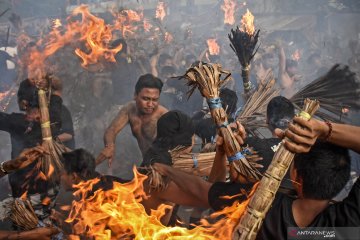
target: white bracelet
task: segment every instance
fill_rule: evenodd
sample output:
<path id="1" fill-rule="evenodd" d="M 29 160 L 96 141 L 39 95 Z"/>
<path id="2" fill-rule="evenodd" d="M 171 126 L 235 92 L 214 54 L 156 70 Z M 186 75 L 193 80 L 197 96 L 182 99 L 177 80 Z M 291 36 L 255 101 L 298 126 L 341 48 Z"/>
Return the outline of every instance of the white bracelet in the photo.
<path id="1" fill-rule="evenodd" d="M 4 168 L 4 166 L 3 166 L 5 162 L 1 162 L 0 166 L 0 170 L 5 174 L 9 174 L 8 173 Z"/>

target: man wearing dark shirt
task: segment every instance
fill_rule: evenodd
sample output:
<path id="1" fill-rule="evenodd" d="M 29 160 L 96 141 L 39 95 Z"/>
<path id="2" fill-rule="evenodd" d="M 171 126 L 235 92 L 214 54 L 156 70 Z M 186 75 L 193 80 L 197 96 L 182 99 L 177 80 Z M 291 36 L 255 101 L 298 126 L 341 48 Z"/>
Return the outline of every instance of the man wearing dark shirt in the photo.
<path id="1" fill-rule="evenodd" d="M 287 131 L 276 130 L 276 134 L 281 137 L 286 136 L 288 140 L 284 140 L 284 146 L 290 151 L 298 154 L 290 169 L 290 174 L 297 196 L 293 198 L 278 192 L 270 210 L 267 214 L 263 224 L 257 235 L 257 239 L 287 239 L 288 233 L 288 227 L 360 227 L 360 184 L 358 180 L 347 198 L 342 203 L 331 204 L 331 199 L 344 187 L 350 176 L 350 159 L 346 147 L 360 153 L 360 127 L 332 123 L 330 129 L 329 125 L 314 119 L 308 121 L 295 116 L 294 121 L 302 127 L 290 124 Z M 231 185 L 224 185 L 220 187 L 205 181 L 200 178 L 182 172 L 162 164 L 156 163 L 152 166 L 161 174 L 170 178 L 177 186 L 182 194 L 171 192 L 175 197 L 167 196 L 165 191 L 161 195 L 166 199 L 166 196 L 176 203 L 186 200 L 188 205 L 199 206 L 210 206 L 216 209 L 220 209 L 232 202 L 225 203 L 221 200 L 221 196 L 239 194 L 235 198 L 241 201 L 245 197 L 239 195 L 240 189 L 236 189 Z M 250 188 L 247 184 L 243 186 L 246 190 Z M 316 142 L 317 138 L 321 141 L 327 140 L 327 142 Z"/>

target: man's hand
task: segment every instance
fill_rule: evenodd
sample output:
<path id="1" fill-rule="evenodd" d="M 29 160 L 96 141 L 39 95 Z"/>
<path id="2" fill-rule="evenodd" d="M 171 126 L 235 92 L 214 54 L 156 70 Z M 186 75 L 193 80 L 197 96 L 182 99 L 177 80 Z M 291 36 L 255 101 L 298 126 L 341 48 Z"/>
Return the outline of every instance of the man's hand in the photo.
<path id="1" fill-rule="evenodd" d="M 232 123 L 229 125 L 233 131 L 234 135 L 235 138 L 240 145 L 243 145 L 246 138 L 246 133 L 245 129 L 238 120 L 237 122 Z M 219 135 L 218 135 L 216 139 L 216 141 L 217 149 L 220 151 L 224 151 L 223 147 L 224 141 L 223 137 Z"/>
<path id="2" fill-rule="evenodd" d="M 289 128 L 287 130 L 283 131 L 279 129 L 275 129 L 275 134 L 280 138 L 287 137 L 290 141 L 285 140 L 285 147 L 290 151 L 294 153 L 304 153 L 309 152 L 311 148 L 315 143 L 317 139 L 325 139 L 329 131 L 329 127 L 324 123 L 318 120 L 314 119 L 306 120 L 300 117 L 295 117 L 293 121 L 299 125 L 297 127 L 294 123 L 289 124 Z"/>
<path id="3" fill-rule="evenodd" d="M 44 227 L 42 228 L 37 228 L 33 230 L 23 232 L 19 233 L 19 239 L 34 240 L 50 240 L 52 236 L 58 233 L 59 233 L 59 229 L 52 227 Z"/>
<path id="4" fill-rule="evenodd" d="M 107 146 L 103 149 L 99 155 L 96 160 L 96 165 L 100 164 L 101 163 L 105 160 L 108 159 L 109 168 L 111 166 L 115 153 L 115 145 L 113 144 L 108 146 Z"/>
<path id="5" fill-rule="evenodd" d="M 44 149 L 43 147 L 39 146 L 36 147 L 28 149 L 24 149 L 21 153 L 18 158 L 11 160 L 7 161 L 4 165 L 5 169 L 9 172 L 24 168 L 25 167 L 29 165 L 37 159 L 44 154 L 48 154 Z"/>

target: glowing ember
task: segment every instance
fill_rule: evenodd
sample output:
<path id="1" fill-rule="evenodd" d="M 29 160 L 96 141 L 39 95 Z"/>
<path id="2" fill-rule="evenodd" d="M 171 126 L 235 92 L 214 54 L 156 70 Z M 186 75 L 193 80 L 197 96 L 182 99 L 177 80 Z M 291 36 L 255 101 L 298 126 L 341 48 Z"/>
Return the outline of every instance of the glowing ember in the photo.
<path id="1" fill-rule="evenodd" d="M 349 111 L 349 108 L 344 107 L 343 109 L 342 107 L 342 113 L 344 114 L 349 113 L 350 109 Z"/>
<path id="2" fill-rule="evenodd" d="M 165 7 L 165 3 L 161 1 L 159 1 L 157 5 L 156 12 L 156 18 L 161 20 L 162 22 L 163 20 L 166 15 Z"/>
<path id="3" fill-rule="evenodd" d="M 244 32 L 248 33 L 249 35 L 253 35 L 255 31 L 254 21 L 254 17 L 251 12 L 250 12 L 248 8 L 247 11 L 242 17 L 241 24 L 241 30 Z"/>
<path id="4" fill-rule="evenodd" d="M 173 37 L 169 32 L 166 32 L 164 38 L 165 38 L 165 42 L 169 44 L 170 43 L 172 42 L 174 38 Z"/>
<path id="5" fill-rule="evenodd" d="M 215 38 L 213 39 L 208 39 L 207 42 L 209 53 L 211 55 L 219 55 L 220 51 L 220 46 L 218 44 L 216 39 Z"/>
<path id="6" fill-rule="evenodd" d="M 144 19 L 143 24 L 144 30 L 147 32 L 149 32 L 152 27 L 153 27 L 152 24 L 151 25 L 148 19 Z"/>
<path id="7" fill-rule="evenodd" d="M 214 214 L 213 217 L 226 216 L 213 225 L 202 219 L 202 226 L 189 230 L 185 228 L 177 227 L 166 227 L 161 224 L 159 220 L 169 206 L 162 205 L 156 210 L 152 211 L 150 216 L 146 214 L 144 207 L 140 202 L 146 197 L 142 186 L 147 177 L 137 172 L 134 167 L 134 178 L 131 182 L 124 184 L 114 183 L 113 189 L 106 191 L 98 190 L 91 197 L 87 194 L 100 179 L 80 183 L 74 187 L 78 190 L 73 194 L 81 199 L 73 202 L 71 213 L 65 222 L 74 223 L 73 230 L 75 235 L 83 235 L 97 239 L 208 239 L 231 239 L 232 233 L 241 215 L 246 208 L 248 201 L 241 203 L 235 203 L 234 205 Z M 74 236 L 72 239 L 80 239 Z"/>
<path id="8" fill-rule="evenodd" d="M 301 57 L 301 53 L 299 49 L 296 49 L 294 53 L 292 55 L 292 59 L 296 61 L 299 61 Z"/>
<path id="9" fill-rule="evenodd" d="M 224 24 L 226 24 L 233 25 L 235 22 L 235 12 L 236 4 L 235 0 L 224 0 L 224 4 L 221 7 L 221 8 L 224 12 Z"/>
<path id="10" fill-rule="evenodd" d="M 62 26 L 61 20 L 59 19 L 54 19 L 52 22 L 53 28 L 58 28 Z"/>

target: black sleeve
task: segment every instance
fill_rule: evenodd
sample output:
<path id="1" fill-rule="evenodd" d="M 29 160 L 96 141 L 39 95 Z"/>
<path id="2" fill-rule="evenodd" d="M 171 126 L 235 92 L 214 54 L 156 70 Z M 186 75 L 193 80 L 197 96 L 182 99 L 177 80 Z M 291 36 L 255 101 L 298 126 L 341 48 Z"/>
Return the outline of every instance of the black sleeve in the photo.
<path id="1" fill-rule="evenodd" d="M 0 130 L 3 131 L 9 132 L 10 126 L 11 120 L 10 122 L 10 117 L 9 117 L 10 115 L 6 113 L 0 112 Z"/>
<path id="2" fill-rule="evenodd" d="M 341 202 L 336 204 L 335 209 L 336 207 L 336 213 L 334 217 L 336 218 L 335 226 L 357 227 L 360 226 L 360 180 L 358 179 L 353 186 L 347 198 L 346 198 Z"/>
<path id="3" fill-rule="evenodd" d="M 228 183 L 222 182 L 215 182 L 211 187 L 209 191 L 208 196 L 209 205 L 216 211 L 222 210 L 224 208 L 230 206 L 236 201 L 241 202 L 247 199 L 247 195 L 250 191 L 253 185 L 253 184 Z"/>
<path id="4" fill-rule="evenodd" d="M 62 108 L 62 98 L 56 95 L 51 95 L 49 110 L 50 120 L 52 128 L 51 127 L 53 136 L 57 136 L 59 134 L 61 127 Z"/>
<path id="5" fill-rule="evenodd" d="M 62 112 L 61 125 L 61 129 L 60 134 L 65 133 L 72 134 L 70 135 L 74 136 L 74 131 L 72 117 L 70 111 L 64 106 L 62 106 Z"/>

